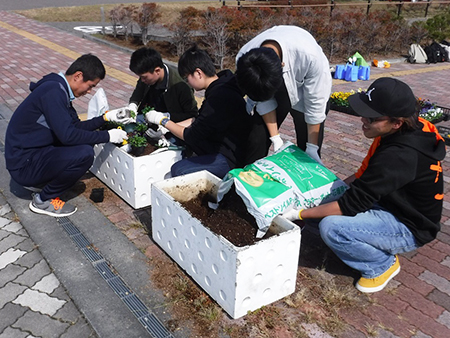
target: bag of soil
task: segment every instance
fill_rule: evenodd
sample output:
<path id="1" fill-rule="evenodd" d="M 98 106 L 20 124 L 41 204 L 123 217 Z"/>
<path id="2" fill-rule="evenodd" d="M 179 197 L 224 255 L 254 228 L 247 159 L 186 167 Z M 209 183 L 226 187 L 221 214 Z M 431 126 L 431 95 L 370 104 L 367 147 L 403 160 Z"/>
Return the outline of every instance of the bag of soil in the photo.
<path id="1" fill-rule="evenodd" d="M 314 160 L 299 148 L 290 142 L 286 142 L 276 153 L 261 159 L 241 169 L 232 169 L 221 182 L 217 195 L 218 204 L 234 184 L 236 192 L 243 200 L 249 213 L 254 217 L 259 228 L 256 237 L 261 239 L 267 231 L 272 221 L 276 216 L 292 209 L 310 208 L 317 205 L 338 199 L 347 189 L 347 185 L 329 170 Z"/>

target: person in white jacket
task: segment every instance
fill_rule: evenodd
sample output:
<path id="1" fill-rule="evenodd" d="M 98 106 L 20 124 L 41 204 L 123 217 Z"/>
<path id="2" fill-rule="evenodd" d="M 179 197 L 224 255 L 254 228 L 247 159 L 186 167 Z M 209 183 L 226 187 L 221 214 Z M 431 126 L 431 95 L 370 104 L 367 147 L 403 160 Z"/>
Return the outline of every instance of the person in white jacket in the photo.
<path id="1" fill-rule="evenodd" d="M 324 122 L 329 109 L 328 101 L 331 94 L 332 79 L 328 60 L 321 48 L 311 34 L 302 28 L 295 26 L 274 26 L 256 36 L 242 47 L 236 58 L 236 75 L 239 87 L 247 96 L 247 109 L 249 113 L 256 111 L 253 115 L 254 122 L 249 140 L 247 163 L 251 163 L 267 155 L 272 143 L 274 151 L 279 149 L 283 143 L 278 129 L 290 111 L 294 121 L 298 146 L 321 164 L 320 150 L 323 139 Z"/>

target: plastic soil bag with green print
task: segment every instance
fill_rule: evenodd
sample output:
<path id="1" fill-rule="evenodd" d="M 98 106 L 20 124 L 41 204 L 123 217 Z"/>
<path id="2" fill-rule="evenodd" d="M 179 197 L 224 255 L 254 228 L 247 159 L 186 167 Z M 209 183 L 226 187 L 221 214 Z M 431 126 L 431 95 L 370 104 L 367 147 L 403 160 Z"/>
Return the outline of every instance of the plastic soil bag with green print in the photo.
<path id="1" fill-rule="evenodd" d="M 292 209 L 308 208 L 338 199 L 347 189 L 347 185 L 329 170 L 310 157 L 306 153 L 290 142 L 286 142 L 275 154 L 261 159 L 241 169 L 232 169 L 222 181 L 217 194 L 218 203 L 234 184 L 236 192 L 243 200 L 249 213 L 254 216 L 258 227 L 257 238 L 263 237 L 275 217 Z"/>

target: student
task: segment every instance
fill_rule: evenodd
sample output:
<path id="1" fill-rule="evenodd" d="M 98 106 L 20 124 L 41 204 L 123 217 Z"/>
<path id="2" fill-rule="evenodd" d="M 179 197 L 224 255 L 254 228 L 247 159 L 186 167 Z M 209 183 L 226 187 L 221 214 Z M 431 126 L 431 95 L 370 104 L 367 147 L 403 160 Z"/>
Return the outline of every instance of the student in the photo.
<path id="1" fill-rule="evenodd" d="M 31 93 L 18 107 L 14 113 L 7 127 L 5 142 L 5 152 L 6 166 L 12 178 L 18 183 L 36 192 L 29 205 L 30 209 L 34 212 L 57 217 L 68 216 L 77 211 L 76 207 L 60 200 L 58 196 L 71 187 L 81 178 L 92 165 L 94 157 L 93 145 L 107 142 L 120 143 L 127 138 L 125 131 L 117 129 L 106 131 L 96 130 L 108 121 L 114 121 L 120 123 L 126 123 L 133 122 L 128 118 L 117 118 L 117 110 L 109 111 L 104 115 L 85 121 L 81 121 L 72 105 L 73 100 L 90 92 L 105 76 L 105 69 L 101 61 L 94 55 L 86 54 L 74 61 L 65 73 L 52 73 L 45 76 L 37 83 L 31 82 L 30 87 Z"/>
<path id="2" fill-rule="evenodd" d="M 159 52 L 152 48 L 148 47 L 142 47 L 132 53 L 129 67 L 132 72 L 139 76 L 136 86 L 130 98 L 128 107 L 127 108 L 140 114 L 144 108 L 150 107 L 157 111 L 162 112 L 169 113 L 172 121 L 179 122 L 197 116 L 198 112 L 197 103 L 194 97 L 192 89 L 183 80 L 178 73 L 176 67 L 164 63 Z M 153 138 L 157 138 L 168 131 L 159 127 L 159 132 L 150 134 Z"/>
<path id="3" fill-rule="evenodd" d="M 251 163 L 258 159 L 267 155 L 269 147 L 272 143 L 275 151 L 279 149 L 283 143 L 278 129 L 290 111 L 294 121 L 298 146 L 321 164 L 320 151 L 323 138 L 324 122 L 329 109 L 328 101 L 331 94 L 332 80 L 328 61 L 321 48 L 311 34 L 303 29 L 295 26 L 274 26 L 258 35 L 243 46 L 236 57 L 237 63 L 236 75 L 239 86 L 249 98 L 247 108 L 250 113 L 254 109 L 252 128 L 249 139 L 249 146 L 247 162 Z"/>
<path id="4" fill-rule="evenodd" d="M 349 97 L 350 105 L 358 115 L 362 116 L 362 131 L 367 138 L 374 139 L 367 155 L 357 173 L 346 179 L 350 187 L 339 200 L 308 209 L 288 212 L 285 216 L 290 219 L 324 218 L 319 223 L 320 234 L 324 241 L 344 263 L 361 272 L 362 276 L 356 284 L 356 288 L 362 292 L 376 292 L 382 290 L 400 271 L 398 253 L 409 252 L 435 239 L 440 227 L 440 222 L 443 203 L 443 175 L 441 163 L 446 154 L 445 142 L 432 124 L 418 116 L 417 100 L 408 85 L 394 78 L 381 78 L 373 82 L 366 93 L 357 93 Z"/>
<path id="5" fill-rule="evenodd" d="M 220 178 L 224 177 L 229 170 L 243 165 L 250 119 L 246 111 L 243 96 L 236 83 L 234 74 L 229 70 L 222 71 L 217 74 L 212 60 L 206 52 L 194 46 L 185 52 L 179 60 L 178 67 L 179 72 L 195 90 L 205 90 L 205 97 L 199 112 L 198 117 L 177 123 L 165 115 L 154 110 L 146 114 L 147 122 L 165 126 L 172 134 L 181 139 L 192 149 L 197 156 L 184 159 L 174 164 L 171 169 L 172 176 L 178 176 L 202 170 L 207 170 Z"/>

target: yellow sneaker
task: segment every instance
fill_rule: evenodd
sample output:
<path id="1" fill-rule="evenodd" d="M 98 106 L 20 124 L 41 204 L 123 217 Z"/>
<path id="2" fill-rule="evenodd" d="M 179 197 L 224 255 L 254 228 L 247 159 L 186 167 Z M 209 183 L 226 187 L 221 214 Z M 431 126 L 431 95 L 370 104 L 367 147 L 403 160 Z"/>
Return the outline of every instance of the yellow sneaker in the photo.
<path id="1" fill-rule="evenodd" d="M 361 277 L 356 284 L 356 288 L 360 291 L 366 293 L 371 293 L 380 291 L 386 286 L 389 281 L 393 278 L 400 272 L 400 268 L 399 259 L 396 254 L 394 264 L 385 272 L 381 275 L 377 277 L 370 279 L 365 278 Z"/>

